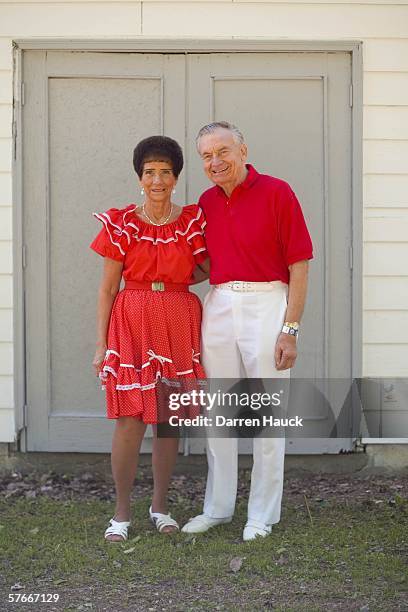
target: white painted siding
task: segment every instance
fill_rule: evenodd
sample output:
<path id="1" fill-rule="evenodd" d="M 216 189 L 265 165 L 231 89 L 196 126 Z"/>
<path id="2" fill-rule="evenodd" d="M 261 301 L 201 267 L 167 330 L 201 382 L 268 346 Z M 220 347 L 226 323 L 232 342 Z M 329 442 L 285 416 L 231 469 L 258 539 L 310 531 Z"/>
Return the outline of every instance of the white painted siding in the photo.
<path id="1" fill-rule="evenodd" d="M 0 409 L 0 423 L 1 441 L 8 442 L 15 440 L 15 428 L 14 409 L 6 408 L 8 409 Z M 0 387 L 1 389 L 1 382 Z"/>
<path id="2" fill-rule="evenodd" d="M 372 310 L 380 312 L 391 312 L 394 310 L 403 311 L 407 310 L 408 280 L 408 276 L 403 277 L 381 276 L 365 276 L 363 280 L 363 300 L 365 305 L 364 314 L 364 321 L 368 312 Z M 368 340 L 366 337 L 365 341 L 367 344 Z"/>
<path id="3" fill-rule="evenodd" d="M 0 311 L 0 336 L 4 342 L 13 342 L 13 314 L 11 309 L 1 308 Z"/>
<path id="4" fill-rule="evenodd" d="M 408 37 L 404 39 L 374 39 L 366 41 L 363 54 L 364 62 L 364 233 L 363 354 L 364 374 L 368 376 L 408 376 L 408 268 L 407 264 L 408 246 L 408 163 L 406 159 L 408 152 Z"/>
<path id="5" fill-rule="evenodd" d="M 408 175 L 404 174 L 400 175 L 396 174 L 391 174 L 380 173 L 376 174 L 365 174 L 363 187 L 364 191 L 363 197 L 365 210 L 378 207 L 387 209 L 389 208 L 406 209 L 408 206 Z M 368 107 L 364 107 L 365 112 Z M 375 108 L 372 110 L 375 112 Z"/>
<path id="6" fill-rule="evenodd" d="M 0 371 L 2 372 L 2 376 L 9 376 L 13 375 L 13 347 L 12 342 L 4 341 L 0 343 Z"/>
<path id="7" fill-rule="evenodd" d="M 141 33 L 141 2 L 101 2 L 97 4 L 85 2 L 55 2 L 21 3 L 17 1 L 10 3 L 1 3 L 0 37 L 24 37 L 29 36 L 66 37 L 70 36 L 83 37 L 98 37 L 134 36 Z"/>
<path id="8" fill-rule="evenodd" d="M 12 290 L 12 228 L 11 217 L 12 195 L 11 154 L 12 68 L 11 39 L 25 37 L 128 38 L 142 35 L 148 37 L 217 37 L 265 37 L 269 39 L 357 39 L 363 41 L 364 72 L 364 272 L 363 285 L 364 307 L 363 324 L 364 376 L 408 376 L 408 364 L 408 190 L 408 0 L 313 0 L 282 1 L 278 0 L 178 0 L 132 2 L 88 0 L 55 0 L 51 2 L 32 0 L 8 2 L 0 1 L 0 442 L 14 439 L 13 397 Z"/>
<path id="9" fill-rule="evenodd" d="M 400 140 L 407 142 L 408 138 L 408 105 L 399 107 L 387 106 L 366 106 L 364 113 L 364 137 L 368 142 L 368 139 L 380 140 L 384 141 L 391 140 L 395 141 Z"/>

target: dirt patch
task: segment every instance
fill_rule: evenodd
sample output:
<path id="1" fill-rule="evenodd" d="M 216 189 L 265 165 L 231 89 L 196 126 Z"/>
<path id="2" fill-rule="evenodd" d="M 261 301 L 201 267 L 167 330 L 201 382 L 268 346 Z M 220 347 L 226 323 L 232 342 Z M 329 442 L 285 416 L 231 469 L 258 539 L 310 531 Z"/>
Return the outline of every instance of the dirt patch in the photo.
<path id="1" fill-rule="evenodd" d="M 392 503 L 398 497 L 408 498 L 408 476 L 352 475 L 348 474 L 306 475 L 299 477 L 286 477 L 284 484 L 284 497 L 290 504 L 303 503 L 304 497 L 319 502 L 336 500 L 345 503 L 362 503 L 373 504 L 387 502 Z M 94 499 L 112 501 L 116 498 L 113 483 L 87 471 L 79 476 L 72 476 L 50 472 L 43 474 L 34 473 L 23 475 L 19 472 L 13 472 L 0 478 L 0 498 L 15 498 L 19 497 L 32 498 L 44 496 L 59 500 L 75 499 L 90 500 Z M 204 497 L 206 478 L 200 475 L 173 475 L 169 495 L 169 501 L 175 503 L 182 501 L 197 505 Z M 133 494 L 134 499 L 151 495 L 153 487 L 153 482 L 150 469 L 143 468 L 139 473 L 134 485 Z M 238 497 L 245 497 L 249 494 L 250 478 L 250 470 L 240 470 Z"/>

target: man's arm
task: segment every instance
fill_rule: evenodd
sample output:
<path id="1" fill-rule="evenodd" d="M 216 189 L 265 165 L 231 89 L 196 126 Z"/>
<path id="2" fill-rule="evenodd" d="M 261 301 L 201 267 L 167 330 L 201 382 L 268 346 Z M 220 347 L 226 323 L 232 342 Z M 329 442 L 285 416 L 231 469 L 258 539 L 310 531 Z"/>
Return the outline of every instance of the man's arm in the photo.
<path id="1" fill-rule="evenodd" d="M 290 265 L 289 270 L 290 277 L 289 281 L 288 304 L 285 316 L 285 321 L 292 322 L 300 322 L 304 309 L 307 291 L 308 275 L 308 270 L 309 264 L 308 260 L 302 260 Z M 277 370 L 284 370 L 293 367 L 297 356 L 296 337 L 282 332 L 278 337 L 275 349 L 275 362 Z"/>

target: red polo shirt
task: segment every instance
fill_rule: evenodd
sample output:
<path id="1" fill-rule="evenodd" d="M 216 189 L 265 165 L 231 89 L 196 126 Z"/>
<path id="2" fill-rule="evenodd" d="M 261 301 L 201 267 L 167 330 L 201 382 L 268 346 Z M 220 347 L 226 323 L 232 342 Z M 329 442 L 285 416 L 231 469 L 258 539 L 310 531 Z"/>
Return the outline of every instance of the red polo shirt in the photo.
<path id="1" fill-rule="evenodd" d="M 297 261 L 313 258 L 312 244 L 299 202 L 288 183 L 277 178 L 258 173 L 252 165 L 247 164 L 248 172 L 246 179 L 234 189 L 229 199 L 221 187 L 215 186 L 204 192 L 201 196 L 198 203 L 203 210 L 207 221 L 206 232 L 207 247 L 211 261 L 210 284 L 216 284 L 236 280 L 260 282 L 278 280 L 289 283 L 289 265 Z"/>

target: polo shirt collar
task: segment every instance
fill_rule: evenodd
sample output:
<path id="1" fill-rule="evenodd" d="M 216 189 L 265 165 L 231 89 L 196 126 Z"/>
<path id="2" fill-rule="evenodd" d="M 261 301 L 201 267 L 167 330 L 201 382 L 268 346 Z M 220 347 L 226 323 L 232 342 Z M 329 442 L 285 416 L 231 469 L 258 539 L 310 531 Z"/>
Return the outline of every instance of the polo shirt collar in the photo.
<path id="1" fill-rule="evenodd" d="M 247 175 L 243 182 L 238 185 L 234 188 L 236 189 L 238 188 L 247 189 L 253 185 L 258 178 L 259 174 L 254 167 L 250 164 L 245 164 L 248 171 Z M 219 193 L 225 195 L 224 190 L 217 184 L 217 189 Z"/>
<path id="2" fill-rule="evenodd" d="M 240 185 L 240 187 L 245 188 L 249 188 L 256 180 L 259 175 L 259 174 L 254 167 L 250 164 L 246 164 L 248 171 L 247 175 L 245 179 Z"/>

